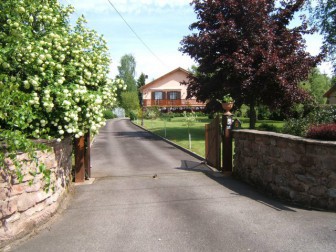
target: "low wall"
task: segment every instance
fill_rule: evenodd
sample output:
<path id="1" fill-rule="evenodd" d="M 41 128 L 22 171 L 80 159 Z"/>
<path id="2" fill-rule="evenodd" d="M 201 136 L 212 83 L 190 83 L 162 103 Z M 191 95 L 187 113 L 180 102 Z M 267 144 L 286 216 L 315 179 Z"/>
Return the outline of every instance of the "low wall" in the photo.
<path id="1" fill-rule="evenodd" d="M 336 142 L 318 141 L 282 134 L 250 130 L 238 130 L 233 132 L 235 143 L 234 168 L 233 172 L 236 176 L 249 183 L 275 196 L 309 208 L 319 208 L 332 210 L 336 210 Z"/>
<path id="2" fill-rule="evenodd" d="M 45 183 L 40 173 L 34 177 L 28 171 L 36 171 L 36 167 L 35 163 L 29 161 L 22 166 L 24 176 L 21 184 L 15 176 L 11 176 L 2 169 L 0 171 L 0 248 L 12 241 L 20 238 L 29 233 L 35 228 L 45 223 L 56 211 L 68 191 L 71 180 L 71 164 L 72 142 L 70 137 L 60 143 L 52 142 L 46 144 L 52 147 L 52 151 L 36 152 L 40 162 L 45 164 L 47 168 L 51 170 L 51 183 L 53 188 L 46 192 L 44 188 Z M 27 154 L 20 154 L 18 157 L 19 160 L 28 160 Z M 29 181 L 34 181 L 30 186 Z"/>

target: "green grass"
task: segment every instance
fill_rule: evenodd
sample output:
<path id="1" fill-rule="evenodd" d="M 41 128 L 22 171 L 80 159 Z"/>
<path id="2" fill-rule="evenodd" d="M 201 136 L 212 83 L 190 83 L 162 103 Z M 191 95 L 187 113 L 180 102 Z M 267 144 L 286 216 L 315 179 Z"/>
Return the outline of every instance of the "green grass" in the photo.
<path id="1" fill-rule="evenodd" d="M 171 121 L 166 121 L 166 128 L 165 123 L 162 119 L 149 120 L 145 119 L 144 122 L 144 127 L 148 130 L 156 134 L 166 138 L 187 149 L 189 149 L 188 128 L 186 123 L 183 117 L 176 117 L 171 119 Z M 205 124 L 209 123 L 213 120 L 206 117 L 198 117 L 197 120 L 190 128 L 192 143 L 190 150 L 194 152 L 203 157 L 205 156 Z M 282 128 L 284 124 L 283 122 L 267 120 L 257 121 L 256 128 L 265 127 L 271 130 L 279 132 Z M 249 128 L 249 118 L 239 118 L 242 123 L 242 128 Z M 133 122 L 140 124 L 141 120 L 136 120 Z"/>

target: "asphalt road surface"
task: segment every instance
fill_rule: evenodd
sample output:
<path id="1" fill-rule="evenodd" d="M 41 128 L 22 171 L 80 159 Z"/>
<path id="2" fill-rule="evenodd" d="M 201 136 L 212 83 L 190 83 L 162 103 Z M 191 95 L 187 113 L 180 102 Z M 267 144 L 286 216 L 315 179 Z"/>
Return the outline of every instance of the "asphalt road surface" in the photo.
<path id="1" fill-rule="evenodd" d="M 21 243 L 18 247 L 12 248 L 13 251 L 132 251 L 276 251 L 336 251 L 336 213 L 306 210 L 292 207 L 264 196 L 245 184 L 211 170 L 197 159 L 133 125 L 126 119 L 115 119 L 108 122 L 95 139 L 92 150 L 92 176 L 97 180 L 91 185 L 77 186 L 75 196 L 68 207 L 49 228 L 43 230 L 34 237 Z"/>

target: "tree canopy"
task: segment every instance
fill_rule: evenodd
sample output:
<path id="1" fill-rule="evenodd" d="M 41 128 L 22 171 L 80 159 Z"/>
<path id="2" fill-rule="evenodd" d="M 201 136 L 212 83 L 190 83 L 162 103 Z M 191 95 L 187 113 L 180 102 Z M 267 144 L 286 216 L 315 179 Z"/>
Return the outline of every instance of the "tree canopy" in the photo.
<path id="1" fill-rule="evenodd" d="M 317 26 L 320 30 L 320 31 L 324 36 L 324 48 L 325 48 L 330 60 L 332 61 L 335 75 L 336 73 L 336 0 L 323 0 L 313 1 L 309 1 L 311 5 L 311 10 L 313 13 L 313 21 Z"/>
<path id="2" fill-rule="evenodd" d="M 200 101 L 215 100 L 229 93 L 234 99 L 237 105 L 249 104 L 252 116 L 250 127 L 254 129 L 255 117 L 255 105 L 263 104 L 273 108 L 281 108 L 285 110 L 294 103 L 303 101 L 308 95 L 298 86 L 299 82 L 306 79 L 312 67 L 314 67 L 321 58 L 320 56 L 314 57 L 305 51 L 305 46 L 302 35 L 311 33 L 304 19 L 299 26 L 292 29 L 288 28 L 289 23 L 304 4 L 304 0 L 280 1 L 279 7 L 273 0 L 239 0 L 217 1 L 193 0 L 192 4 L 199 20 L 189 27 L 195 33 L 185 37 L 181 42 L 182 47 L 179 49 L 184 53 L 190 55 L 198 64 L 197 74 L 189 76 L 188 96 L 196 96 Z"/>
<path id="3" fill-rule="evenodd" d="M 309 93 L 316 103 L 321 104 L 325 104 L 327 99 L 322 96 L 331 88 L 332 84 L 331 85 L 331 80 L 326 74 L 322 74 L 319 70 L 318 68 L 314 68 L 309 75 L 308 79 L 302 83 L 302 87 Z"/>
<path id="4" fill-rule="evenodd" d="M 127 87 L 126 90 L 132 92 L 137 91 L 137 87 L 135 78 L 136 62 L 134 56 L 131 54 L 126 54 L 120 58 L 120 66 L 118 66 L 119 76 L 119 78 L 123 80 Z"/>

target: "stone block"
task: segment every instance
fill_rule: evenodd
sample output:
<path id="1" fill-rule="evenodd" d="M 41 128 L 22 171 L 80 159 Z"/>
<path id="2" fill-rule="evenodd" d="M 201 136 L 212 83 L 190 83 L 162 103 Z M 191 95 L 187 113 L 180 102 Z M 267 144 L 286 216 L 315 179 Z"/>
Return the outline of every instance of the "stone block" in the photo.
<path id="1" fill-rule="evenodd" d="M 322 166 L 321 168 L 327 169 L 333 171 L 335 171 L 336 173 L 336 157 L 327 156 L 322 159 Z"/>
<path id="2" fill-rule="evenodd" d="M 10 189 L 10 195 L 13 196 L 19 195 L 23 193 L 25 190 L 26 185 L 24 184 L 15 184 L 17 185 L 13 185 Z"/>
<path id="3" fill-rule="evenodd" d="M 336 188 L 331 188 L 328 190 L 328 194 L 331 198 L 335 198 L 336 200 Z"/>
<path id="4" fill-rule="evenodd" d="M 311 200 L 311 206 L 315 208 L 326 209 L 328 208 L 328 198 L 322 197 L 312 197 Z"/>
<path id="5" fill-rule="evenodd" d="M 21 214 L 17 212 L 13 214 L 13 215 L 6 219 L 6 223 L 12 223 L 20 219 L 21 215 Z"/>
<path id="6" fill-rule="evenodd" d="M 29 185 L 25 188 L 25 192 L 29 193 L 32 192 L 36 192 L 40 190 L 41 188 L 41 182 L 38 182 L 30 186 Z"/>
<path id="7" fill-rule="evenodd" d="M 328 203 L 328 209 L 331 210 L 335 211 L 336 209 L 336 198 L 329 198 Z"/>
<path id="8" fill-rule="evenodd" d="M 17 204 L 16 199 L 12 199 L 11 201 L 4 201 L 0 202 L 0 211 L 2 214 L 2 218 L 4 218 L 11 215 L 17 211 Z"/>
<path id="9" fill-rule="evenodd" d="M 23 193 L 25 194 L 21 194 L 19 198 L 17 203 L 18 211 L 22 212 L 27 210 L 35 205 L 38 199 L 37 193 Z"/>
<path id="10" fill-rule="evenodd" d="M 299 193 L 295 194 L 293 201 L 307 207 L 311 205 L 311 197 L 309 195 L 302 193 Z"/>
<path id="11" fill-rule="evenodd" d="M 7 199 L 8 195 L 8 189 L 6 188 L 0 188 L 0 202 L 3 201 L 5 201 Z"/>
<path id="12" fill-rule="evenodd" d="M 304 167 L 311 167 L 315 165 L 316 161 L 316 159 L 312 156 L 310 156 L 302 154 L 300 157 L 299 164 Z"/>
<path id="13" fill-rule="evenodd" d="M 310 194 L 317 197 L 327 196 L 327 188 L 324 186 L 322 186 L 318 185 L 320 186 L 314 186 L 312 187 L 308 190 L 309 194 Z"/>
<path id="14" fill-rule="evenodd" d="M 330 188 L 336 188 L 336 174 L 334 173 L 332 174 L 328 177 L 327 187 L 328 186 Z"/>
<path id="15" fill-rule="evenodd" d="M 34 215 L 34 214 L 42 211 L 42 209 L 43 211 L 46 205 L 45 203 L 40 203 L 38 204 L 24 212 L 24 214 L 26 217 L 30 217 Z"/>
<path id="16" fill-rule="evenodd" d="M 316 183 L 316 179 L 313 177 L 309 175 L 305 175 L 297 174 L 294 176 L 300 181 L 308 185 L 314 184 Z"/>
<path id="17" fill-rule="evenodd" d="M 293 190 L 297 192 L 305 192 L 308 188 L 308 186 L 301 182 L 296 180 L 293 180 L 289 182 L 289 187 Z"/>

